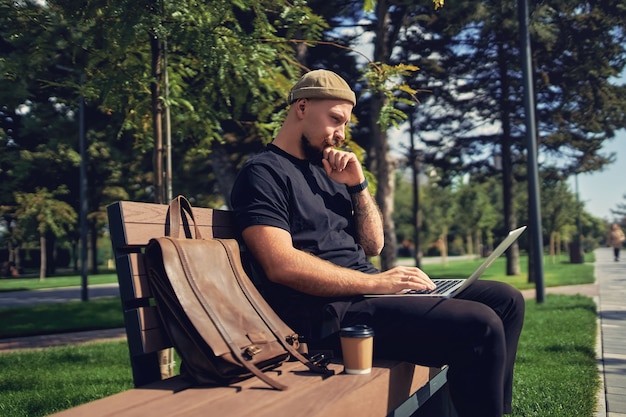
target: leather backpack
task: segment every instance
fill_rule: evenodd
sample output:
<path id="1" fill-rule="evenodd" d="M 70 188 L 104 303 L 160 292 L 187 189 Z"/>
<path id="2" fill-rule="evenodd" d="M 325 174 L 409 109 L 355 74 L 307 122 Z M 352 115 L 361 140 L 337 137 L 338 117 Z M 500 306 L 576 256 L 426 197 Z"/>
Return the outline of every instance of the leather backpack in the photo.
<path id="1" fill-rule="evenodd" d="M 299 360 L 315 372 L 326 374 L 333 372 L 312 362 L 299 351 L 300 337 L 280 319 L 263 298 L 245 272 L 241 260 L 238 242 L 234 239 L 203 239 L 193 215 L 192 207 L 186 198 L 179 196 L 170 203 L 168 214 L 170 235 L 151 239 L 146 249 L 145 256 L 149 282 L 155 297 L 158 312 L 173 345 L 182 359 L 181 372 L 193 379 L 196 383 L 226 385 L 255 375 L 274 388 L 282 390 L 288 388 L 263 372 L 277 367 L 290 358 Z M 185 229 L 184 220 L 188 224 L 181 238 L 181 230 Z"/>

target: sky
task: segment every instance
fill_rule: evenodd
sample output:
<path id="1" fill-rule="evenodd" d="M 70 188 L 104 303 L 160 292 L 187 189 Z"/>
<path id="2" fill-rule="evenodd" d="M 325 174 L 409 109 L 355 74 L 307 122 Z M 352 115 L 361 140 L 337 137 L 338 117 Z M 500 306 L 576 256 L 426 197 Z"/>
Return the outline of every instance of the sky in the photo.
<path id="1" fill-rule="evenodd" d="M 611 209 L 616 209 L 618 205 L 622 203 L 626 204 L 626 130 L 620 130 L 612 140 L 606 140 L 602 152 L 606 154 L 611 153 L 615 153 L 616 157 L 616 161 L 601 172 L 597 172 L 588 174 L 580 174 L 578 177 L 578 187 L 579 199 L 584 203 L 586 211 L 595 216 L 611 222 L 617 220 L 611 212 Z M 571 179 L 571 190 L 575 192 L 575 180 Z"/>
<path id="2" fill-rule="evenodd" d="M 621 203 L 626 204 L 626 181 L 624 181 L 626 172 L 626 128 L 616 132 L 616 136 L 610 140 L 605 140 L 604 145 L 601 152 L 605 154 L 614 153 L 616 157 L 616 161 L 603 170 L 594 173 L 578 175 L 578 192 L 580 201 L 584 203 L 586 211 L 597 217 L 611 222 L 619 220 L 611 213 L 611 209 L 615 210 Z M 620 76 L 615 79 L 614 84 L 621 85 L 626 85 L 626 68 Z M 575 192 L 576 179 L 571 179 L 571 190 Z"/>

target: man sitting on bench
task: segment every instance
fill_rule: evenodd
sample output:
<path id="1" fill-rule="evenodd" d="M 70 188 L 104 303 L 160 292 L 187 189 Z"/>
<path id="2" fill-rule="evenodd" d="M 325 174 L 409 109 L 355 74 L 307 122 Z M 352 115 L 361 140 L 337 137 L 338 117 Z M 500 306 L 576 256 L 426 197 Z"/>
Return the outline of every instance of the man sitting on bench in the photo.
<path id="1" fill-rule="evenodd" d="M 380 253 L 384 244 L 381 214 L 368 190 L 361 165 L 354 154 L 336 149 L 345 139 L 345 129 L 356 101 L 355 94 L 341 77 L 331 71 L 317 70 L 305 74 L 290 92 L 288 115 L 276 137 L 264 151 L 247 162 L 237 177 L 231 196 L 232 204 L 245 244 L 257 262 L 252 275 L 270 304 L 284 320 L 313 346 L 334 348 L 338 353 L 338 328 L 365 323 L 375 330 L 375 357 L 400 360 L 427 366 L 449 365 L 448 376 L 450 394 L 459 416 L 499 417 L 511 411 L 513 368 L 524 315 L 524 301 L 520 292 L 507 284 L 480 280 L 454 299 L 420 297 L 363 297 L 364 294 L 392 294 L 407 289 L 428 289 L 434 286 L 428 276 L 418 268 L 401 266 L 380 273 L 366 258 Z"/>

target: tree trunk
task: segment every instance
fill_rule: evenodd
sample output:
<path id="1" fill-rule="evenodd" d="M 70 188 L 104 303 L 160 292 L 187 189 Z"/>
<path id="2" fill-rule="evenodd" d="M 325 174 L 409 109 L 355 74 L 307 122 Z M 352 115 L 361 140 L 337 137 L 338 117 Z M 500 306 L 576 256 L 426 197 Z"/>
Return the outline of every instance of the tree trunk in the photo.
<path id="1" fill-rule="evenodd" d="M 477 230 L 474 235 L 474 245 L 476 253 L 476 258 L 480 258 L 483 255 L 484 247 L 481 231 Z"/>
<path id="2" fill-rule="evenodd" d="M 397 246 L 395 228 L 395 224 L 393 219 L 394 207 L 395 178 L 394 177 L 395 165 L 390 159 L 388 152 L 378 154 L 379 163 L 378 178 L 378 186 L 376 194 L 376 199 L 381 211 L 383 218 L 383 223 L 384 237 L 385 241 L 383 250 L 381 253 L 381 270 L 387 270 L 395 266 L 397 254 Z M 386 144 L 387 140 L 386 135 L 382 134 L 382 139 Z"/>
<path id="3" fill-rule="evenodd" d="M 468 232 L 466 236 L 467 254 L 470 255 L 474 254 L 474 250 L 472 234 L 471 232 Z"/>
<path id="4" fill-rule="evenodd" d="M 56 272 L 56 243 L 57 237 L 51 232 L 46 232 L 46 255 L 45 276 L 53 276 Z"/>
<path id="5" fill-rule="evenodd" d="M 19 245 L 14 247 L 12 243 L 9 239 L 8 244 L 8 261 L 14 263 L 16 269 L 19 271 L 21 268 L 20 250 Z M 9 231 L 9 234 L 13 232 Z"/>
<path id="6" fill-rule="evenodd" d="M 442 229 L 442 233 L 439 238 L 440 244 L 441 257 L 442 263 L 443 265 L 447 265 L 448 257 L 448 245 L 447 241 L 448 231 L 448 226 L 444 226 Z"/>
<path id="7" fill-rule="evenodd" d="M 375 198 L 383 216 L 384 246 L 380 256 L 380 268 L 384 271 L 389 269 L 395 266 L 397 246 L 395 232 L 395 225 L 393 219 L 393 211 L 394 207 L 393 200 L 394 192 L 395 188 L 394 165 L 390 160 L 386 133 L 381 130 L 380 126 L 377 122 L 377 118 L 373 116 L 379 114 L 383 104 L 383 98 L 380 94 L 372 97 L 371 102 L 371 113 L 370 126 L 372 133 L 372 147 L 370 154 L 372 162 L 371 167 L 376 176 L 378 181 Z"/>
<path id="8" fill-rule="evenodd" d="M 91 264 L 91 271 L 93 275 L 98 274 L 99 270 L 98 269 L 98 257 L 97 238 L 98 238 L 94 223 L 89 221 L 88 230 L 89 230 L 88 241 L 90 242 L 89 247 L 89 251 L 90 255 L 89 264 Z"/>
<path id="9" fill-rule="evenodd" d="M 370 126 L 372 134 L 372 147 L 370 151 L 372 166 L 370 167 L 377 176 L 378 182 L 375 198 L 383 216 L 384 246 L 380 256 L 382 271 L 395 267 L 397 246 L 393 217 L 395 182 L 394 170 L 395 166 L 389 155 L 389 146 L 386 133 L 377 122 L 384 103 L 384 97 L 380 94 L 374 94 L 371 99 Z M 376 36 L 374 40 L 374 49 L 373 56 L 375 62 L 389 62 L 393 34 L 389 29 L 389 3 L 385 0 L 378 0 L 376 8 Z"/>
<path id="10" fill-rule="evenodd" d="M 163 182 L 164 178 L 163 164 L 164 156 L 162 126 L 162 117 L 163 107 L 161 99 L 162 67 L 162 54 L 161 41 L 155 33 L 150 33 L 150 41 L 152 56 L 152 74 L 153 80 L 151 84 L 151 101 L 153 117 L 154 145 L 153 161 L 154 189 L 155 203 L 165 203 Z"/>
<path id="11" fill-rule="evenodd" d="M 211 145 L 211 151 L 210 155 L 212 166 L 220 193 L 223 197 L 226 204 L 230 206 L 230 192 L 232 189 L 237 173 L 236 169 L 231 160 L 227 150 L 224 146 L 215 141 Z"/>
<path id="12" fill-rule="evenodd" d="M 511 137 L 511 127 L 510 120 L 508 115 L 512 114 L 511 109 L 511 103 L 508 98 L 509 90 L 508 64 L 503 50 L 502 42 L 498 42 L 498 60 L 500 75 L 502 82 L 502 90 L 500 100 L 502 130 L 501 147 L 504 218 L 507 232 L 517 227 L 514 202 L 514 184 L 510 137 Z M 506 273 L 509 277 L 520 273 L 519 254 L 519 247 L 517 242 L 514 242 L 506 252 Z"/>
<path id="13" fill-rule="evenodd" d="M 39 282 L 43 282 L 46 276 L 47 255 L 46 252 L 46 241 L 45 234 L 41 232 L 40 237 L 40 261 Z"/>
<path id="14" fill-rule="evenodd" d="M 550 234 L 549 251 L 552 265 L 556 263 L 555 257 L 556 251 L 555 244 L 556 246 L 556 237 L 555 239 L 556 232 L 551 232 Z"/>
<path id="15" fill-rule="evenodd" d="M 79 257 L 78 252 L 78 240 L 74 238 L 72 238 L 71 243 L 71 259 L 72 269 L 74 273 L 78 274 L 79 272 L 79 268 L 78 261 Z"/>
<path id="16" fill-rule="evenodd" d="M 154 161 L 153 171 L 154 173 L 154 190 L 155 202 L 161 204 L 165 203 L 164 173 L 164 161 L 165 151 L 163 145 L 163 133 L 162 124 L 163 104 L 161 99 L 162 89 L 162 70 L 163 50 L 161 40 L 157 34 L 151 31 L 150 34 L 150 42 L 152 58 L 151 62 L 152 74 L 153 79 L 151 85 L 151 99 L 153 118 L 153 127 L 155 144 L 153 157 Z M 162 378 L 165 379 L 173 376 L 174 363 L 173 356 L 173 348 L 159 351 L 159 358 Z M 153 12 L 159 16 L 161 12 L 158 1 L 153 0 Z"/>

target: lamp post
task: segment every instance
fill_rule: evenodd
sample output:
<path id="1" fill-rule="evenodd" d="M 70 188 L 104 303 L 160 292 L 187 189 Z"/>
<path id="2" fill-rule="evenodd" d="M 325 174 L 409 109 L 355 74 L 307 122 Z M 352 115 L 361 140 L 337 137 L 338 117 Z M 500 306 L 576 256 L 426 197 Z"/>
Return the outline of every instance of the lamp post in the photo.
<path id="1" fill-rule="evenodd" d="M 575 177 L 574 175 L 575 183 L 576 213 L 577 231 L 574 240 L 570 245 L 570 262 L 575 264 L 579 264 L 584 262 L 584 255 L 582 241 L 581 207 L 579 195 L 578 176 L 578 172 L 575 172 Z"/>
<path id="2" fill-rule="evenodd" d="M 81 301 L 89 301 L 88 290 L 88 275 L 87 260 L 88 256 L 87 237 L 87 214 L 88 210 L 87 191 L 86 157 L 85 134 L 85 100 L 82 91 L 79 98 L 79 148 L 80 160 L 79 183 L 79 218 L 81 250 L 80 256 L 81 262 Z M 57 68 L 64 71 L 80 75 L 80 81 L 81 91 L 85 78 L 84 72 L 60 65 L 56 65 Z"/>
<path id="3" fill-rule="evenodd" d="M 81 242 L 81 301 L 88 301 L 88 283 L 87 260 L 87 223 L 86 219 L 88 210 L 87 193 L 86 155 L 85 142 L 85 99 L 81 90 L 79 101 L 79 150 L 81 159 L 80 162 L 79 186 L 80 202 L 80 220 Z M 82 86 L 84 82 L 84 73 L 81 73 L 80 85 Z"/>
<path id="4" fill-rule="evenodd" d="M 414 117 L 415 111 L 413 106 L 409 113 L 409 121 L 410 145 L 409 158 L 412 170 L 413 216 L 414 234 L 413 232 L 414 248 L 414 254 L 415 266 L 419 268 L 421 267 L 421 260 L 422 258 L 420 240 L 420 233 L 421 221 L 419 209 L 419 182 L 420 164 L 418 152 L 415 146 L 415 134 Z"/>
<path id="5" fill-rule="evenodd" d="M 543 270 L 543 246 L 540 207 L 539 186 L 537 159 L 537 148 L 535 116 L 534 91 L 532 76 L 531 48 L 529 30 L 529 14 L 527 0 L 518 0 L 518 14 L 520 33 L 520 52 L 521 50 L 524 93 L 525 120 L 527 149 L 527 166 L 529 205 L 529 240 L 530 258 L 529 273 L 534 279 L 536 290 L 536 299 L 537 303 L 543 303 L 545 296 Z"/>
<path id="6" fill-rule="evenodd" d="M 4 148 L 9 152 L 15 151 L 19 150 L 19 145 L 13 138 L 13 126 L 14 122 L 13 118 L 9 113 L 8 106 L 3 106 L 0 110 L 0 119 L 3 119 L 3 126 L 1 129 L 5 130 L 6 137 L 6 141 Z M 20 264 L 19 249 L 13 247 L 10 238 L 8 241 L 8 261 L 13 262 L 18 270 L 20 269 Z M 15 227 L 15 219 L 5 219 L 7 222 L 7 227 L 10 235 Z M 0 167 L 0 179 L 4 174 L 4 170 Z M 5 162 L 0 159 L 0 163 Z M 2 181 L 6 181 L 3 178 Z"/>
<path id="7" fill-rule="evenodd" d="M 581 213 L 581 209 L 579 192 L 578 173 L 579 172 L 576 172 L 575 177 L 576 198 L 577 208 L 577 228 L 578 232 L 579 240 L 582 239 L 582 232 Z"/>

